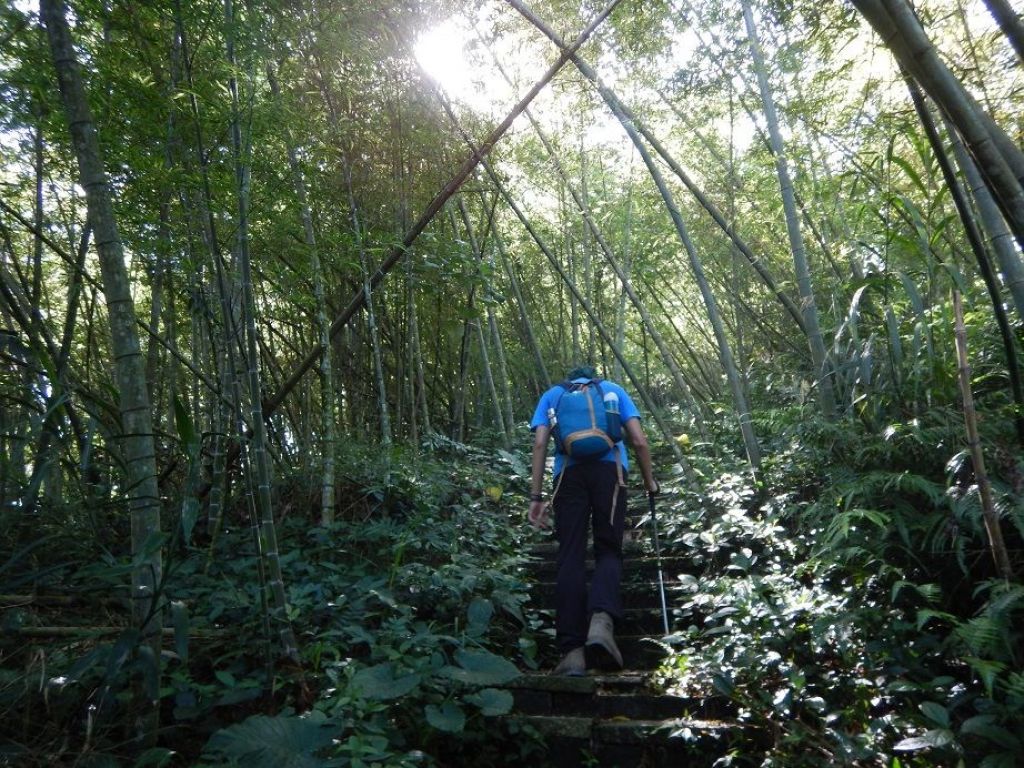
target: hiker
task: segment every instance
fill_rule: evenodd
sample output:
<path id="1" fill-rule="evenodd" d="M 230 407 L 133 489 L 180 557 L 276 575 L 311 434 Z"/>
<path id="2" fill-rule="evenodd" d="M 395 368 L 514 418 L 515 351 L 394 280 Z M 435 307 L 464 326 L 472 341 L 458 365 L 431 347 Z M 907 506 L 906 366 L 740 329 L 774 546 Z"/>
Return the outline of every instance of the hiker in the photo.
<path id="1" fill-rule="evenodd" d="M 529 522 L 537 528 L 549 527 L 548 507 L 554 511 L 554 530 L 558 545 L 556 587 L 556 641 L 563 656 L 553 674 L 584 675 L 587 668 L 614 670 L 623 668 L 623 659 L 614 639 L 614 622 L 623 618 L 620 590 L 626 505 L 625 479 L 629 461 L 622 440 L 623 434 L 635 451 L 648 494 L 658 493 L 658 485 L 653 476 L 649 449 L 636 406 L 620 385 L 597 377 L 594 367 L 586 365 L 571 370 L 566 381 L 549 389 L 540 398 L 530 425 L 534 434 Z M 541 493 L 549 437 L 555 436 L 554 487 L 549 504 Z M 588 599 L 585 568 L 588 527 L 593 523 L 594 567 Z"/>

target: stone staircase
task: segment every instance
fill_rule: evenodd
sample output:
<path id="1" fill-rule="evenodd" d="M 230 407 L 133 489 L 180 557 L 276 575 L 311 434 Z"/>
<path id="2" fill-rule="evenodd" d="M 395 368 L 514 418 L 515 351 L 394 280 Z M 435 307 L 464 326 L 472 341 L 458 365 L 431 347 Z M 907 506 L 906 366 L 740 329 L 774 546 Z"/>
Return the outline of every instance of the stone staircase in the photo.
<path id="1" fill-rule="evenodd" d="M 623 594 L 627 617 L 617 627 L 617 640 L 627 668 L 617 673 L 590 673 L 585 677 L 556 677 L 546 673 L 557 661 L 553 632 L 554 579 L 557 544 L 549 540 L 536 545 L 526 575 L 533 583 L 533 602 L 547 622 L 552 638 L 547 648 L 541 649 L 542 672 L 524 675 L 509 686 L 514 696 L 514 711 L 504 718 L 506 726 L 538 736 L 546 744 L 546 763 L 561 768 L 580 766 L 661 767 L 710 766 L 727 754 L 742 731 L 733 721 L 731 703 L 723 697 L 691 698 L 669 695 L 658 689 L 651 676 L 666 652 L 659 642 L 664 633 L 657 577 L 657 563 L 637 541 L 628 541 L 624 551 Z M 662 564 L 670 613 L 679 585 L 678 575 L 695 570 L 689 560 L 663 551 Z M 670 630 L 700 622 L 699 617 L 674 617 L 669 613 Z"/>

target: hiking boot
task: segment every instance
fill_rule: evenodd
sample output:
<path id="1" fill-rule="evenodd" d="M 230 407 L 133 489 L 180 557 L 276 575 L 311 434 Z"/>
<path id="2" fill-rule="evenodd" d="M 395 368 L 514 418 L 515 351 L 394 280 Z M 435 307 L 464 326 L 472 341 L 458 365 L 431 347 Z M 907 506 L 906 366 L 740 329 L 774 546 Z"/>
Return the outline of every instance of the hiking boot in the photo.
<path id="1" fill-rule="evenodd" d="M 616 671 L 623 669 L 623 659 L 614 639 L 613 628 L 613 619 L 608 613 L 599 611 L 594 613 L 591 619 L 585 649 L 586 667 L 607 671 Z"/>
<path id="2" fill-rule="evenodd" d="M 568 652 L 554 669 L 551 674 L 555 675 L 574 676 L 584 676 L 586 671 L 586 666 L 584 650 L 581 646 Z"/>

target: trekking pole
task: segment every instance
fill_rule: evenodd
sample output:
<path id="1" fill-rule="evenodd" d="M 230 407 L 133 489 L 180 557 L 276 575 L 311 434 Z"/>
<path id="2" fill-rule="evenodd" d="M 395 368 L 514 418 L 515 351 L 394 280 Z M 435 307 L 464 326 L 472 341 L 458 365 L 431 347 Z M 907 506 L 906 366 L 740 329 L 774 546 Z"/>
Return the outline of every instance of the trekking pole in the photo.
<path id="1" fill-rule="evenodd" d="M 667 611 L 666 596 L 664 582 L 661 556 L 655 512 L 655 492 L 648 492 L 649 510 L 653 532 L 653 538 L 655 550 L 661 605 L 664 628 L 666 637 L 670 633 Z"/>

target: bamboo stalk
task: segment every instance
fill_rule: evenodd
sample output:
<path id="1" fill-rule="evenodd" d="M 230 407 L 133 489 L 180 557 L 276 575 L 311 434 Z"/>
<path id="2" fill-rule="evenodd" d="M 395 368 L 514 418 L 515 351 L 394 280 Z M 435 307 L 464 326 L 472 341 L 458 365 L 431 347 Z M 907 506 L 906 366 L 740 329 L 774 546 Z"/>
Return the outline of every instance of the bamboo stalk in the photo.
<path id="1" fill-rule="evenodd" d="M 966 331 L 963 316 L 960 292 L 954 289 L 953 296 L 955 319 L 955 333 L 960 385 L 963 400 L 965 427 L 981 502 L 984 525 L 988 535 L 991 552 L 1001 578 L 1009 581 L 1014 577 L 995 507 L 991 487 L 986 471 L 977 424 L 977 419 L 971 387 L 971 370 L 967 354 Z"/>
<path id="2" fill-rule="evenodd" d="M 88 626 L 78 627 L 56 626 L 35 626 L 31 627 L 7 628 L 0 631 L 0 636 L 6 636 L 36 638 L 81 638 L 103 636 L 120 634 L 130 628 L 122 626 Z M 198 640 L 211 640 L 225 639 L 236 635 L 236 631 L 230 630 L 214 632 L 198 632 L 190 631 L 188 635 L 189 641 Z M 175 628 L 166 627 L 161 630 L 160 635 L 165 639 L 175 637 Z"/>

